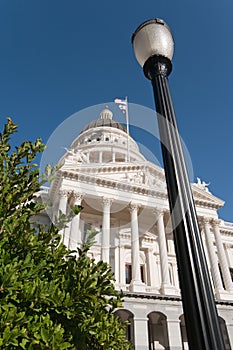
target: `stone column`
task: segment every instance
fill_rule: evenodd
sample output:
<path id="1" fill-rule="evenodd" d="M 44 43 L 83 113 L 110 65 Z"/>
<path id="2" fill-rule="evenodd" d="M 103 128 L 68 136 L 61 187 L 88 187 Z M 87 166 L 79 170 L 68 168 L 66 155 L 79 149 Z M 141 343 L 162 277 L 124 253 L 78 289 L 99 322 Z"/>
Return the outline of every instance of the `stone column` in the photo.
<path id="1" fill-rule="evenodd" d="M 211 272 L 214 284 L 215 290 L 215 294 L 218 298 L 219 297 L 219 293 L 223 291 L 223 287 L 217 258 L 215 251 L 215 250 L 211 236 L 210 227 L 210 222 L 208 218 L 203 218 L 203 222 L 206 240 L 207 247 L 211 268 Z"/>
<path id="2" fill-rule="evenodd" d="M 141 280 L 140 265 L 140 255 L 139 240 L 138 219 L 138 211 L 139 207 L 138 204 L 135 204 L 131 203 L 129 207 L 130 212 L 131 216 L 131 249 L 132 271 L 132 280 L 130 284 L 130 290 L 133 291 L 140 291 L 145 290 L 145 286 L 142 282 Z"/>
<path id="3" fill-rule="evenodd" d="M 71 229 L 69 241 L 69 249 L 73 250 L 77 250 L 77 248 L 81 243 L 81 233 L 79 225 L 80 225 L 80 213 L 74 217 L 71 222 Z M 75 205 L 80 206 L 83 198 L 83 196 L 81 193 L 77 193 L 73 192 L 72 194 L 73 200 L 73 205 Z"/>
<path id="4" fill-rule="evenodd" d="M 67 208 L 68 191 L 66 190 L 60 190 L 59 193 L 60 198 L 58 208 L 59 212 L 60 211 L 64 214 L 66 214 Z"/>
<path id="5" fill-rule="evenodd" d="M 134 334 L 135 350 L 148 350 L 149 348 L 149 344 L 148 339 L 149 341 L 148 332 L 148 318 L 146 317 L 139 317 L 135 316 L 134 319 Z"/>
<path id="6" fill-rule="evenodd" d="M 229 267 L 227 261 L 226 255 L 222 241 L 220 230 L 219 226 L 220 222 L 219 220 L 214 220 L 212 221 L 215 240 L 216 246 L 220 264 L 222 275 L 224 282 L 226 290 L 230 292 L 233 292 L 233 286 L 230 272 Z"/>
<path id="7" fill-rule="evenodd" d="M 110 211 L 111 205 L 113 200 L 109 198 L 103 198 L 103 213 L 102 232 L 102 238 L 101 255 L 101 259 L 106 262 L 109 263 L 110 242 Z"/>
<path id="8" fill-rule="evenodd" d="M 66 216 L 67 210 L 68 195 L 68 191 L 66 190 L 60 190 L 59 193 L 59 200 L 58 211 L 61 211 L 63 215 L 64 213 Z M 58 232 L 60 233 L 62 237 L 62 241 L 64 242 L 65 229 L 63 228 Z"/>
<path id="9" fill-rule="evenodd" d="M 161 278 L 161 286 L 160 291 L 162 294 L 166 294 L 170 292 L 171 290 L 171 285 L 169 276 L 168 263 L 168 257 L 165 233 L 163 215 L 164 217 L 164 212 L 161 210 L 157 209 L 153 212 L 155 212 L 157 223 L 156 221 L 158 237 L 159 249 L 160 260 Z"/>

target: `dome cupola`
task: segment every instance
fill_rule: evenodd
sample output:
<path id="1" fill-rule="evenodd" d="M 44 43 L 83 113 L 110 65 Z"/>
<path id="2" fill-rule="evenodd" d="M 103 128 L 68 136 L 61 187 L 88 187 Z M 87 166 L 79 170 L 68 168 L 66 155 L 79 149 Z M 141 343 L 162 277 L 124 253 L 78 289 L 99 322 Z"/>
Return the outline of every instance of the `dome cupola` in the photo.
<path id="1" fill-rule="evenodd" d="M 110 127 L 119 129 L 127 133 L 127 129 L 120 123 L 112 119 L 113 118 L 113 114 L 109 109 L 107 105 L 101 112 L 100 115 L 99 119 L 94 120 L 92 121 L 83 128 L 80 134 L 81 134 L 88 130 L 93 128 L 104 127 Z"/>
<path id="2" fill-rule="evenodd" d="M 106 106 L 105 109 L 102 110 L 100 114 L 100 119 L 107 119 L 112 120 L 113 115 L 112 110 L 111 112 L 108 108 L 108 106 Z"/>

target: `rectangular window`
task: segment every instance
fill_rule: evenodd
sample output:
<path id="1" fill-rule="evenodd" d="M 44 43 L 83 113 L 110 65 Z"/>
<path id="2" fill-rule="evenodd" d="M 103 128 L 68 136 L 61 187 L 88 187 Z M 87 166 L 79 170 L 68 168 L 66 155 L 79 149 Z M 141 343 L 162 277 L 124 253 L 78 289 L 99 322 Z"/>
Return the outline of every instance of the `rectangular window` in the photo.
<path id="1" fill-rule="evenodd" d="M 130 264 L 126 264 L 125 267 L 125 272 L 126 284 L 130 284 L 130 283 L 132 279 L 132 265 Z M 144 265 L 140 265 L 140 274 L 141 280 L 144 284 L 145 282 L 145 276 Z"/>
<path id="2" fill-rule="evenodd" d="M 141 280 L 144 284 L 145 282 L 145 276 L 144 269 L 144 265 L 140 265 L 140 270 Z"/>
<path id="3" fill-rule="evenodd" d="M 231 267 L 229 268 L 232 280 L 233 282 L 233 268 Z"/>
<path id="4" fill-rule="evenodd" d="M 125 267 L 125 272 L 126 284 L 130 284 L 130 283 L 132 279 L 132 265 L 130 264 L 126 264 Z"/>

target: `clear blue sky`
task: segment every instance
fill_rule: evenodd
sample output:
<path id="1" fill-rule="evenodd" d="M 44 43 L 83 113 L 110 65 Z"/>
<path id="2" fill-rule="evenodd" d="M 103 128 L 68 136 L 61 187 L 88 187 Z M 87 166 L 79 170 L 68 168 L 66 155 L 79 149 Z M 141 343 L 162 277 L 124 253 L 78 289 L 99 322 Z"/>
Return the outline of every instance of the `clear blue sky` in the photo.
<path id="1" fill-rule="evenodd" d="M 178 0 L 148 1 L 128 0 L 109 1 L 45 0 L 0 0 L 0 113 L 3 125 L 6 116 L 10 115 L 20 128 L 16 141 L 42 137 L 45 143 L 59 124 L 72 114 L 90 106 L 111 101 L 116 97 L 128 95 L 131 102 L 153 108 L 154 105 L 150 83 L 144 77 L 141 69 L 134 57 L 131 45 L 131 35 L 138 25 L 145 20 L 156 17 L 163 18 L 172 29 L 175 41 L 175 53 L 173 61 L 173 71 L 169 80 L 180 131 L 191 156 L 195 175 L 207 182 L 211 182 L 210 191 L 227 202 L 220 212 L 221 217 L 229 221 L 233 221 L 233 187 L 232 182 L 233 164 L 232 160 L 233 142 L 232 132 L 233 128 L 233 3 L 229 0 Z M 134 123 L 132 114 L 130 122 Z M 77 124 L 77 131 L 81 130 Z"/>

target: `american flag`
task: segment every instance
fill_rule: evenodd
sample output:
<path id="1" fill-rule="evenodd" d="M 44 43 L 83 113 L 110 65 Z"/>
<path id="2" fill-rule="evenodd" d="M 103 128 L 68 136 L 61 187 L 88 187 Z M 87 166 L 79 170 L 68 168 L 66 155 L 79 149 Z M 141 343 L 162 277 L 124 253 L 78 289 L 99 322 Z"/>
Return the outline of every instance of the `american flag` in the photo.
<path id="1" fill-rule="evenodd" d="M 118 104 L 119 109 L 125 114 L 126 118 L 127 134 L 128 134 L 127 141 L 127 161 L 131 160 L 130 159 L 130 155 L 129 146 L 130 148 L 129 141 L 129 124 L 128 107 L 128 100 L 127 95 L 123 101 L 123 99 L 115 98 L 114 101 L 117 105 Z"/>
<path id="2" fill-rule="evenodd" d="M 118 106 L 120 110 L 124 111 L 122 112 L 124 113 L 127 109 L 127 105 L 118 104 L 120 105 Z"/>
<path id="3" fill-rule="evenodd" d="M 126 100 L 122 100 L 122 99 L 117 98 L 113 101 L 117 104 L 127 105 L 127 101 Z"/>

